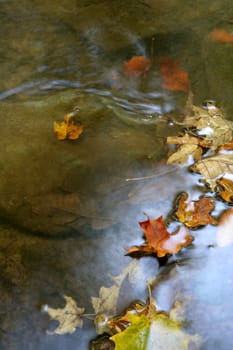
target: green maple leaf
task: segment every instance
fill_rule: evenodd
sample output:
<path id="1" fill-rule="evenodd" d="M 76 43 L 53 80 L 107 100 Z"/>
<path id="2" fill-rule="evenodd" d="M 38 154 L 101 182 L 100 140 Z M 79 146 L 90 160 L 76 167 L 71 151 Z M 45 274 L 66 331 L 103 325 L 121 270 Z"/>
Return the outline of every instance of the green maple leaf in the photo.
<path id="1" fill-rule="evenodd" d="M 160 313 L 150 317 L 144 315 L 140 316 L 134 315 L 130 315 L 131 325 L 122 332 L 115 335 L 110 338 L 115 344 L 115 350 L 168 350 L 188 350 L 191 343 L 192 343 L 192 349 L 198 349 L 200 344 L 200 337 L 197 335 L 188 335 L 182 330 L 178 322 L 171 319 L 165 314 Z"/>

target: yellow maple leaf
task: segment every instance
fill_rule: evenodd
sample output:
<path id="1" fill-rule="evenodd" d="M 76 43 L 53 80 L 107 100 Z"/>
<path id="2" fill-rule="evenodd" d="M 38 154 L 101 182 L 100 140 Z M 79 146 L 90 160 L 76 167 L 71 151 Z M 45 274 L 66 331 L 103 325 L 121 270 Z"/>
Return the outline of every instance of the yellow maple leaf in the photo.
<path id="1" fill-rule="evenodd" d="M 60 123 L 54 122 L 54 131 L 58 140 L 63 140 L 68 139 L 73 140 L 78 139 L 82 132 L 83 132 L 84 126 L 85 125 L 76 125 L 74 119 L 73 113 L 71 113 L 64 116 L 64 121 L 63 121 Z"/>

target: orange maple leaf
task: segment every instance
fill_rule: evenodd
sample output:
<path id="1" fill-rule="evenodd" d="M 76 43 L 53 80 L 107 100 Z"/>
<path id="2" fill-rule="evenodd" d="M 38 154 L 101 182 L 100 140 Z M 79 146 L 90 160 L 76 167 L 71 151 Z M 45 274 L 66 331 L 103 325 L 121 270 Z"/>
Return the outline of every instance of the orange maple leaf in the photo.
<path id="1" fill-rule="evenodd" d="M 124 74 L 127 76 L 139 76 L 143 74 L 145 77 L 146 72 L 152 67 L 152 60 L 144 56 L 134 56 L 128 61 L 124 62 L 125 69 L 124 70 Z"/>
<path id="2" fill-rule="evenodd" d="M 213 225 L 217 224 L 216 219 L 209 214 L 214 210 L 214 203 L 213 198 L 203 197 L 196 201 L 192 201 L 188 199 L 188 195 L 184 192 L 179 195 L 178 202 L 178 207 L 175 213 L 175 215 L 179 221 L 189 228 L 195 228 L 200 226 L 204 226 L 208 224 L 213 224 Z"/>
<path id="3" fill-rule="evenodd" d="M 168 232 L 162 216 L 161 216 L 156 219 L 152 219 L 148 217 L 147 221 L 140 222 L 139 224 L 143 231 L 146 239 L 146 244 L 139 246 L 133 246 L 127 249 L 127 255 L 131 255 L 137 257 L 141 255 L 152 255 L 156 254 L 158 258 L 159 257 L 163 257 L 169 254 L 169 255 L 174 254 L 180 251 L 184 247 L 188 245 L 193 241 L 193 237 L 189 234 L 189 230 L 185 227 L 181 225 L 172 235 Z"/>
<path id="4" fill-rule="evenodd" d="M 78 139 L 78 138 L 83 131 L 84 127 L 84 125 L 76 125 L 74 121 L 74 118 L 73 113 L 71 113 L 64 116 L 64 121 L 63 121 L 60 123 L 54 122 L 54 131 L 58 140 L 63 140 L 68 139 L 73 140 Z"/>
<path id="5" fill-rule="evenodd" d="M 212 31 L 209 34 L 210 39 L 213 41 L 225 43 L 233 43 L 233 34 L 232 34 L 227 31 L 223 29 L 216 29 Z"/>
<path id="6" fill-rule="evenodd" d="M 168 57 L 160 57 L 159 62 L 160 65 L 159 70 L 160 74 L 162 78 L 162 87 L 167 90 L 176 91 L 181 91 L 188 92 L 190 88 L 190 82 L 188 74 L 184 71 L 178 68 L 180 64 L 178 61 L 173 60 Z"/>

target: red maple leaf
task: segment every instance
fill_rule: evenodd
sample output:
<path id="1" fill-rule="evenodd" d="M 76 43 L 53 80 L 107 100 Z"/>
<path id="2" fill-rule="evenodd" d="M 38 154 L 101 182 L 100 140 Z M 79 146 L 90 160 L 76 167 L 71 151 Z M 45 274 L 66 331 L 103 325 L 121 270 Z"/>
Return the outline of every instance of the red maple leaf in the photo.
<path id="1" fill-rule="evenodd" d="M 179 61 L 172 60 L 171 58 L 167 57 L 160 57 L 159 62 L 160 65 L 159 70 L 162 80 L 162 87 L 167 90 L 176 91 L 181 91 L 188 92 L 190 88 L 190 82 L 188 74 L 184 71 L 180 69 L 179 68 L 180 64 Z"/>
<path id="2" fill-rule="evenodd" d="M 127 255 L 137 256 L 142 255 L 151 255 L 155 254 L 159 257 L 163 257 L 169 254 L 174 254 L 180 251 L 184 247 L 188 245 L 193 241 L 193 237 L 189 234 L 189 230 L 184 226 L 180 226 L 175 232 L 171 234 L 167 231 L 166 226 L 163 220 L 162 215 L 156 219 L 152 219 L 148 217 L 147 221 L 140 222 L 139 224 L 143 231 L 146 239 L 146 243 L 139 246 L 133 246 L 127 249 Z"/>

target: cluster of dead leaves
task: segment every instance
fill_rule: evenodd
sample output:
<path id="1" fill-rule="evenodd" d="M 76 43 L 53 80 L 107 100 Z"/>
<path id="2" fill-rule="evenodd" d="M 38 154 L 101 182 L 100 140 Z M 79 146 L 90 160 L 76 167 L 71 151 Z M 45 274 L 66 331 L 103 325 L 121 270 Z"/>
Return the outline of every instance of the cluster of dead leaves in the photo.
<path id="1" fill-rule="evenodd" d="M 66 140 L 64 139 L 74 140 L 78 139 L 81 134 L 82 134 L 84 127 L 84 125 L 79 125 L 75 123 L 75 120 L 74 113 L 69 113 L 64 116 L 64 120 L 60 123 L 54 122 L 54 131 L 56 135 L 57 140 Z"/>
<path id="2" fill-rule="evenodd" d="M 203 180 L 211 191 L 217 193 L 228 203 L 232 204 L 233 186 L 233 155 L 231 151 L 233 150 L 233 122 L 225 119 L 221 111 L 212 102 L 208 102 L 205 107 L 200 107 L 192 106 L 192 115 L 186 116 L 182 124 L 185 128 L 185 132 L 179 136 L 171 137 L 167 137 L 167 144 L 175 146 L 175 151 L 168 158 L 168 164 L 183 164 L 190 160 L 193 163 L 190 168 L 191 171 L 199 173 L 203 176 Z"/>

